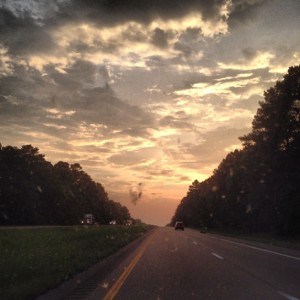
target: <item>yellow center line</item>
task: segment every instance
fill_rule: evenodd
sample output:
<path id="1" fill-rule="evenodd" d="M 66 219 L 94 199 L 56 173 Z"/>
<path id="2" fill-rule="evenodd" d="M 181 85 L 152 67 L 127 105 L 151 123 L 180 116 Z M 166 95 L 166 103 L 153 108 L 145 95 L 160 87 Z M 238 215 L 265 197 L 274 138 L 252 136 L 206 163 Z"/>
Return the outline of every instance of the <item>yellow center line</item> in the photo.
<path id="1" fill-rule="evenodd" d="M 124 283 L 129 275 L 132 271 L 140 259 L 151 242 L 153 238 L 153 231 L 151 234 L 144 243 L 143 243 L 135 257 L 133 259 L 128 266 L 121 275 L 112 287 L 108 292 L 103 299 L 104 300 L 110 300 L 114 299 L 114 298 Z"/>

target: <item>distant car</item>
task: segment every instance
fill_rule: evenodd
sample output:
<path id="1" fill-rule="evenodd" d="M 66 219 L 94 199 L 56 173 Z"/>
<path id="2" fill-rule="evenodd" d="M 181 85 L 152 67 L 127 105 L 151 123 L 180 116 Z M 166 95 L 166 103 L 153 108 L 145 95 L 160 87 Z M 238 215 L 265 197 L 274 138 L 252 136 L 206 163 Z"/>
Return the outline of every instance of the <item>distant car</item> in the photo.
<path id="1" fill-rule="evenodd" d="M 108 223 L 111 225 L 116 225 L 117 224 L 116 220 L 113 220 Z"/>
<path id="2" fill-rule="evenodd" d="M 133 223 L 133 221 L 131 220 L 127 220 L 126 222 L 126 226 L 131 226 Z"/>
<path id="3" fill-rule="evenodd" d="M 207 227 L 205 226 L 201 227 L 200 228 L 200 233 L 207 233 Z"/>
<path id="4" fill-rule="evenodd" d="M 175 230 L 184 230 L 184 226 L 183 222 L 176 222 L 175 227 L 174 225 Z"/>
<path id="5" fill-rule="evenodd" d="M 94 215 L 92 214 L 85 214 L 82 220 L 81 219 L 81 224 L 84 225 L 94 225 L 96 224 Z"/>

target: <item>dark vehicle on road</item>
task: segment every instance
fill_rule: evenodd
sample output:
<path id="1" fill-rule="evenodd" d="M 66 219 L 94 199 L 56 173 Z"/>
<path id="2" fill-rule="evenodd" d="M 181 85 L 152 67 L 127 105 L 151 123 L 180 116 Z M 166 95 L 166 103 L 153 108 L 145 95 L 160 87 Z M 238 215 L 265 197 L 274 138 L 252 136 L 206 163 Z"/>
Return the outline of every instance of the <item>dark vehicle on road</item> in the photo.
<path id="1" fill-rule="evenodd" d="M 175 227 L 174 226 L 175 230 L 184 230 L 184 226 L 183 222 L 176 222 Z"/>
<path id="2" fill-rule="evenodd" d="M 95 223 L 95 218 L 93 214 L 85 214 L 82 220 L 81 219 L 81 224 L 86 225 L 94 225 Z"/>

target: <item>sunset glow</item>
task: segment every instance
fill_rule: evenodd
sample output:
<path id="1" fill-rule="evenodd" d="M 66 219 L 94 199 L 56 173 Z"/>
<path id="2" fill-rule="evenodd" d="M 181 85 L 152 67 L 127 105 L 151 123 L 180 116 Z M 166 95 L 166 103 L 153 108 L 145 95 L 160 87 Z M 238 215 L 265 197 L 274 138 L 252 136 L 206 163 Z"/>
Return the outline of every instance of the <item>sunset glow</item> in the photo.
<path id="1" fill-rule="evenodd" d="M 150 1 L 144 8 L 137 2 L 133 5 L 116 7 L 112 4 L 105 6 L 101 0 L 92 7 L 85 1 L 40 1 L 4 1 L 0 6 L 0 11 L 3 22 L 0 38 L 0 83 L 1 87 L 0 104 L 0 132 L 2 145 L 20 146 L 28 144 L 38 147 L 45 158 L 53 163 L 60 161 L 79 164 L 96 181 L 103 185 L 110 198 L 127 206 L 132 216 L 154 224 L 164 225 L 168 223 L 176 207 L 188 190 L 189 186 L 196 178 L 200 182 L 211 176 L 213 171 L 229 152 L 242 147 L 239 138 L 251 130 L 251 122 L 266 89 L 273 85 L 291 65 L 299 63 L 300 55 L 300 5 L 298 1 L 288 0 L 256 1 L 161 1 L 165 5 L 152 6 Z M 128 192 L 142 182 L 143 195 L 136 205 L 132 203 Z"/>

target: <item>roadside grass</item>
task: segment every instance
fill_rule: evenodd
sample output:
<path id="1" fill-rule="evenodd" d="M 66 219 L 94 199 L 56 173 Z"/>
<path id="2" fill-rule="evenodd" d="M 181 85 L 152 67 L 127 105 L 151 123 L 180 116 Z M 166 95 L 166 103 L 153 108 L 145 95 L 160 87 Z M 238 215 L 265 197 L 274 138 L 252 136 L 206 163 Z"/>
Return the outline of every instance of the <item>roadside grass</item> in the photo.
<path id="1" fill-rule="evenodd" d="M 300 250 L 300 237 L 287 237 L 277 236 L 269 234 L 264 233 L 246 234 L 239 233 L 235 232 L 231 232 L 218 230 L 208 230 L 208 233 L 224 236 L 241 239 L 250 241 L 259 242 L 270 245 L 276 246 L 293 249 Z"/>
<path id="2" fill-rule="evenodd" d="M 17 228 L 0 228 L 0 300 L 21 300 L 33 299 L 47 290 L 56 286 L 69 278 L 73 275 L 88 268 L 90 266 L 110 255 L 153 228 L 153 226 L 143 225 L 138 225 L 134 226 L 81 226 L 59 227 Z"/>

